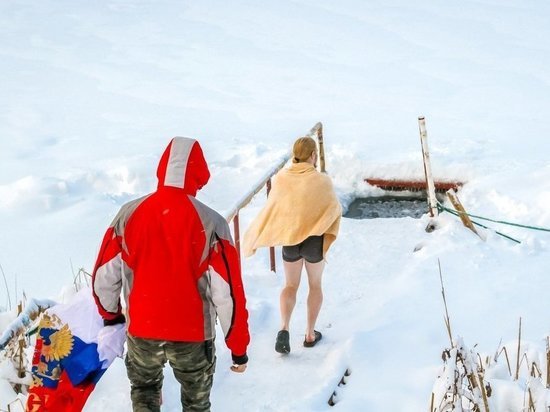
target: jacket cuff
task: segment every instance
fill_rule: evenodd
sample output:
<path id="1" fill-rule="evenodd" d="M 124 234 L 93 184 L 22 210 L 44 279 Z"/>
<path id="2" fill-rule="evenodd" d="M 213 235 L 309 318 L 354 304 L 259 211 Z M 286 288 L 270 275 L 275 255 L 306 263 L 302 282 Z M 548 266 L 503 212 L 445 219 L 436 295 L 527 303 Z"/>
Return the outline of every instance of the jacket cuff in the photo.
<path id="1" fill-rule="evenodd" d="M 232 360 L 234 364 L 238 365 L 242 365 L 247 363 L 248 361 L 248 357 L 246 353 L 243 355 L 239 356 L 232 354 Z"/>
<path id="2" fill-rule="evenodd" d="M 126 321 L 125 316 L 122 314 L 121 314 L 116 317 L 112 319 L 108 320 L 109 319 L 104 319 L 103 322 L 104 326 L 112 326 L 118 324 L 125 323 Z"/>

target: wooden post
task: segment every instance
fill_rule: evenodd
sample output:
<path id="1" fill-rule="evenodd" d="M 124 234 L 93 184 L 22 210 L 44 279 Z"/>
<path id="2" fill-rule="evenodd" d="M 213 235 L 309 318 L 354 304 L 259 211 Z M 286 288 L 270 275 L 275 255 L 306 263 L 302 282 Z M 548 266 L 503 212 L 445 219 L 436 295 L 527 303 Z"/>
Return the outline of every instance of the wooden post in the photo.
<path id="1" fill-rule="evenodd" d="M 320 172 L 325 173 L 326 173 L 325 162 L 324 144 L 323 135 L 323 128 L 321 123 L 318 123 L 317 135 L 318 139 L 319 149 L 319 154 Z"/>
<path id="2" fill-rule="evenodd" d="M 235 245 L 239 259 L 240 257 L 240 241 L 239 222 L 239 213 L 237 212 L 234 217 L 233 219 L 234 227 L 234 231 Z"/>
<path id="3" fill-rule="evenodd" d="M 425 118 L 422 116 L 418 118 L 419 123 L 420 135 L 422 149 L 424 168 L 426 180 L 428 191 L 428 200 L 429 212 L 431 217 L 438 217 L 437 202 L 435 192 L 435 187 L 432 173 L 429 153 L 427 139 L 427 133 L 425 123 Z"/>
<path id="4" fill-rule="evenodd" d="M 274 246 L 269 248 L 270 260 L 270 268 L 272 272 L 276 273 L 275 251 L 275 250 Z M 269 196 L 271 189 L 271 178 L 269 178 L 266 183 L 267 192 L 267 196 Z"/>
<path id="5" fill-rule="evenodd" d="M 466 212 L 463 206 L 456 195 L 453 191 L 454 190 L 450 190 L 446 192 L 448 198 L 457 212 L 458 212 L 460 218 L 464 226 L 468 228 L 477 235 L 483 240 L 484 240 L 482 236 L 478 233 L 475 227 Z"/>

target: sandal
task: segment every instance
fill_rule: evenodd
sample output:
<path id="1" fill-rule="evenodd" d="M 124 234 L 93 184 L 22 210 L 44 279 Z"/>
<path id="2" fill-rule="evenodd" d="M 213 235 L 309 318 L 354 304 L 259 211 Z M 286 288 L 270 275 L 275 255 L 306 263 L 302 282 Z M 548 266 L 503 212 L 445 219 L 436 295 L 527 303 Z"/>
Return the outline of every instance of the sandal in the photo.
<path id="1" fill-rule="evenodd" d="M 289 335 L 289 331 L 285 330 L 280 330 L 277 335 L 275 346 L 276 353 L 277 352 L 283 354 L 288 354 L 290 351 Z"/>
<path id="2" fill-rule="evenodd" d="M 314 330 L 315 339 L 314 340 L 310 342 L 306 340 L 304 340 L 303 345 L 305 347 L 309 347 L 307 348 L 313 347 L 322 339 L 322 335 L 321 332 Z"/>

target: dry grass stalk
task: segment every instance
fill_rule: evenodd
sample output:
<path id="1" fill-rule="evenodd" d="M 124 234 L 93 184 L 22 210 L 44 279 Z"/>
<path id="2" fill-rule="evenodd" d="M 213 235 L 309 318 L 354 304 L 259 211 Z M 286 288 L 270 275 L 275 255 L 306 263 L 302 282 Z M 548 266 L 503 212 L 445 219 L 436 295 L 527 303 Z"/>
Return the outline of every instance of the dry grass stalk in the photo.
<path id="1" fill-rule="evenodd" d="M 488 398 L 488 394 L 484 384 L 483 377 L 484 376 L 480 373 L 477 373 L 477 377 L 479 381 L 482 397 L 484 404 L 485 410 L 488 412 L 489 412 Z"/>
<path id="2" fill-rule="evenodd" d="M 446 328 L 451 345 L 451 348 L 456 350 L 446 349 L 443 353 L 443 359 L 446 364 L 450 364 L 449 367 L 445 366 L 443 374 L 445 375 L 445 368 L 452 373 L 446 377 L 448 386 L 441 399 L 437 401 L 439 405 L 434 407 L 436 393 L 432 392 L 430 407 L 430 412 L 445 411 L 464 410 L 464 405 L 468 404 L 469 411 L 476 412 L 489 412 L 489 406 L 488 397 L 491 396 L 491 388 L 489 384 L 485 385 L 483 378 L 485 372 L 483 362 L 479 354 L 472 351 L 467 348 L 460 339 L 453 341 L 450 319 L 442 275 L 441 265 L 438 258 L 438 263 L 441 288 L 445 311 L 444 319 Z M 490 361 L 488 357 L 486 365 L 489 365 Z"/>
<path id="3" fill-rule="evenodd" d="M 511 366 L 510 363 L 509 358 L 506 347 L 503 347 L 498 354 L 499 355 L 503 352 L 504 352 L 507 363 L 507 366 L 509 371 L 509 375 L 512 376 Z"/>
<path id="4" fill-rule="evenodd" d="M 528 388 L 528 402 L 529 400 L 528 411 L 531 412 L 536 412 L 536 409 L 534 404 L 532 395 L 531 390 L 532 389 Z"/>
<path id="5" fill-rule="evenodd" d="M 459 395 L 453 398 L 454 402 L 457 398 L 462 406 L 462 400 L 467 400 L 472 406 L 472 411 L 480 412 L 483 410 L 479 403 L 480 397 L 483 401 L 484 412 L 489 412 L 488 400 L 483 381 L 482 376 L 472 369 L 474 364 L 465 351 L 464 356 L 461 352 L 464 348 L 458 348 L 456 363 L 460 362 L 462 366 L 462 373 L 457 373 L 455 379 L 455 386 L 453 389 L 453 394 Z M 468 391 L 463 390 L 461 382 L 465 377 L 468 383 Z"/>
<path id="6" fill-rule="evenodd" d="M 516 365 L 515 380 L 517 381 L 519 377 L 520 357 L 521 337 L 521 316 L 519 319 L 518 344 L 517 349 L 517 360 Z"/>
<path id="7" fill-rule="evenodd" d="M 546 348 L 546 358 L 547 363 L 546 365 L 547 367 L 546 372 L 547 370 L 546 379 L 546 388 L 550 388 L 550 337 L 547 337 Z"/>
<path id="8" fill-rule="evenodd" d="M 467 376 L 470 387 L 472 390 L 478 388 L 479 386 L 475 376 L 474 373 L 469 373 Z"/>
<path id="9" fill-rule="evenodd" d="M 85 268 L 80 268 L 76 274 L 75 274 L 73 269 L 73 282 L 75 289 L 75 291 L 79 292 L 81 284 L 86 284 L 86 286 L 90 287 L 90 281 L 92 277 L 93 276 L 84 269 Z M 72 266 L 72 261 L 71 264 Z"/>
<path id="10" fill-rule="evenodd" d="M 8 302 L 8 308 L 11 312 L 11 297 L 10 295 L 6 277 L 5 273 L 1 264 L 0 265 L 0 270 L 2 274 L 5 286 Z"/>
<path id="11" fill-rule="evenodd" d="M 524 353 L 521 358 L 520 361 L 519 365 L 520 367 L 524 364 L 525 364 L 527 373 L 528 373 L 530 376 L 532 371 L 529 366 L 530 364 L 530 362 L 527 356 L 527 353 Z M 533 374 L 532 376 L 534 376 Z"/>
<path id="12" fill-rule="evenodd" d="M 26 363 L 25 352 L 27 345 L 24 334 L 20 334 L 18 338 L 17 343 L 16 349 L 13 357 L 11 360 L 17 371 L 18 378 L 24 378 L 26 375 Z M 22 385 L 18 383 L 14 385 L 14 389 L 16 393 L 22 393 Z M 23 304 L 21 301 L 18 305 L 18 311 L 17 309 L 18 317 L 22 312 L 23 308 Z"/>
<path id="13" fill-rule="evenodd" d="M 485 371 L 483 364 L 483 362 L 479 353 L 477 353 L 478 359 L 479 359 L 478 370 L 480 373 L 484 373 Z M 487 358 L 487 365 L 488 363 L 488 356 Z"/>
<path id="14" fill-rule="evenodd" d="M 484 384 L 482 375 L 480 373 L 476 373 L 472 371 L 468 376 L 468 378 L 471 383 L 472 391 L 479 388 L 482 398 L 484 406 L 486 412 L 489 412 L 488 398 L 486 390 Z M 474 404 L 474 410 L 480 410 L 477 404 Z"/>
<path id="15" fill-rule="evenodd" d="M 440 281 L 442 289 L 443 290 L 441 290 L 444 303 L 445 311 L 445 319 L 444 317 L 446 327 L 450 341 L 451 346 L 453 346 L 452 332 L 451 331 L 450 318 L 448 313 L 448 309 L 446 299 L 445 291 L 442 278 L 442 274 L 440 261 L 438 258 L 438 262 Z"/>
<path id="16" fill-rule="evenodd" d="M 538 373 L 538 378 L 542 378 L 542 374 L 536 362 L 532 362 L 531 369 L 531 376 L 537 378 L 536 373 Z"/>

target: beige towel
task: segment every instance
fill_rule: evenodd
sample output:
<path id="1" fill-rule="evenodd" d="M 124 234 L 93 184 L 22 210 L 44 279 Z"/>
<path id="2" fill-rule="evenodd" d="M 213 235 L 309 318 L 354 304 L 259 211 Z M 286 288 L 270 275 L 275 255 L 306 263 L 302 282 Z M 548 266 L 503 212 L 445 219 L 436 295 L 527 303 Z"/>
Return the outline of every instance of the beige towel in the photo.
<path id="1" fill-rule="evenodd" d="M 326 175 L 319 173 L 310 163 L 294 163 L 290 168 L 281 170 L 274 178 L 272 188 L 265 206 L 251 224 L 244 235 L 243 250 L 245 257 L 253 255 L 257 248 L 271 246 L 289 246 L 298 244 L 310 236 L 315 235 L 324 235 L 323 256 L 337 237 L 342 210 L 334 191 L 330 178 Z"/>

